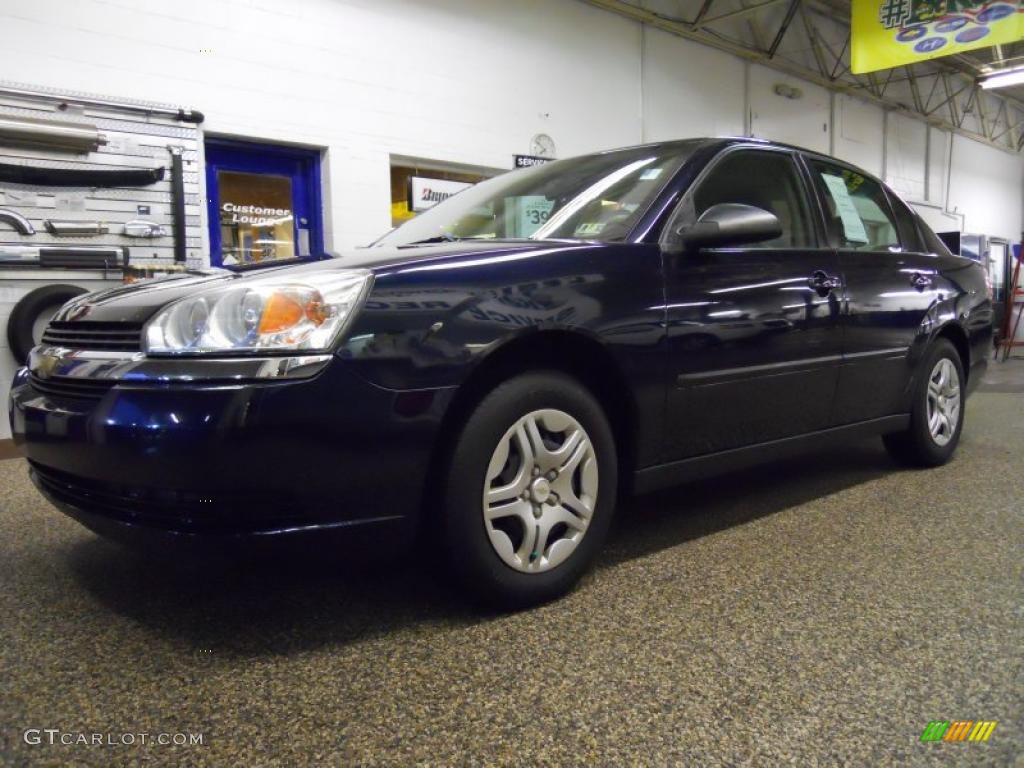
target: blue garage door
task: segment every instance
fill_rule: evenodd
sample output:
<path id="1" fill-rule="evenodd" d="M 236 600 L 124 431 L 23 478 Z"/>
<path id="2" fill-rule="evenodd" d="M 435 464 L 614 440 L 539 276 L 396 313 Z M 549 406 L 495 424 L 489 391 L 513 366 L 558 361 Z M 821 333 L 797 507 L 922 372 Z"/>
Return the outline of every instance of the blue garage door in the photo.
<path id="1" fill-rule="evenodd" d="M 205 144 L 208 218 L 210 230 L 211 264 L 215 266 L 260 262 L 323 254 L 323 228 L 320 186 L 320 153 L 312 150 L 242 141 L 208 138 Z"/>

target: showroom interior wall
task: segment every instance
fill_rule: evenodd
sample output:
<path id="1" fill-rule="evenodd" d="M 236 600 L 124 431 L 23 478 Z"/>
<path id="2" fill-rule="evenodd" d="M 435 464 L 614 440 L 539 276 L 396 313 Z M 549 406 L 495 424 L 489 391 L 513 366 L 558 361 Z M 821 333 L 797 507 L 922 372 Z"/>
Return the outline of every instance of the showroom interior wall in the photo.
<path id="1" fill-rule="evenodd" d="M 207 133 L 324 147 L 327 244 L 338 249 L 369 242 L 390 227 L 389 163 L 391 154 L 486 167 L 509 167 L 513 153 L 529 153 L 531 136 L 545 132 L 554 138 L 559 156 L 652 140 L 708 134 L 751 134 L 829 151 L 884 176 L 939 229 L 963 229 L 1018 239 L 1024 222 L 1024 158 L 929 127 L 919 121 L 813 85 L 573 0 L 296 0 L 76 0 L 41 0 L 6 7 L 0 69 L 4 79 L 36 85 L 189 105 L 205 112 Z M 798 87 L 801 97 L 792 100 L 774 92 L 778 82 Z"/>

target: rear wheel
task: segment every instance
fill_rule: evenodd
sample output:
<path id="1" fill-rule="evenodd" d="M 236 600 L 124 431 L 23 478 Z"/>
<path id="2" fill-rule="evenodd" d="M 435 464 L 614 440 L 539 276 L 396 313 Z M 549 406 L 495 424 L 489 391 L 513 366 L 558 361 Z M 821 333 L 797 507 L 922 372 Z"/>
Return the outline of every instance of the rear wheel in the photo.
<path id="1" fill-rule="evenodd" d="M 914 466 L 937 466 L 945 463 L 951 458 L 959 441 L 964 417 L 963 400 L 964 373 L 959 354 L 951 342 L 945 339 L 938 339 L 923 362 L 921 370 L 925 373 L 916 383 L 909 427 L 904 432 L 887 435 L 883 438 L 888 451 L 901 462 Z"/>
<path id="2" fill-rule="evenodd" d="M 464 587 L 480 601 L 495 607 L 519 607 L 549 600 L 568 591 L 591 563 L 605 538 L 616 500 L 617 460 L 612 432 L 600 404 L 579 382 L 559 372 L 536 372 L 515 377 L 498 386 L 480 402 L 469 417 L 456 442 L 447 473 L 442 525 L 444 554 Z"/>

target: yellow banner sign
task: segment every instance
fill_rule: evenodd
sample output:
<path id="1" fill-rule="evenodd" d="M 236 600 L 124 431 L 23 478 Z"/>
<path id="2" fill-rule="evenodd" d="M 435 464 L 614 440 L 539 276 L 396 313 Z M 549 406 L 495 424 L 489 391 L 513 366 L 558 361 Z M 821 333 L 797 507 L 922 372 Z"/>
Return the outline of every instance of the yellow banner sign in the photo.
<path id="1" fill-rule="evenodd" d="M 852 72 L 857 74 L 892 68 L 975 49 L 1024 40 L 1024 4 L 1019 0 L 852 0 Z"/>

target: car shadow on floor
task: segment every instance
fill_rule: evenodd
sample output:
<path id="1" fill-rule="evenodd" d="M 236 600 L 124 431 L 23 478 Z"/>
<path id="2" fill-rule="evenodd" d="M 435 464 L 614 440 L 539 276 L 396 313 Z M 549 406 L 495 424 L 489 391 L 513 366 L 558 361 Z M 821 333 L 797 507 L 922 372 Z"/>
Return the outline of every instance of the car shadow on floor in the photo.
<path id="1" fill-rule="evenodd" d="M 286 654 L 348 644 L 388 634 L 412 625 L 429 624 L 440 630 L 464 627 L 497 618 L 466 604 L 442 577 L 437 563 L 423 557 L 403 557 L 376 563 L 342 557 L 330 551 L 289 551 L 252 553 L 233 551 L 175 552 L 173 556 L 141 555 L 97 538 L 86 538 L 71 545 L 68 560 L 76 581 L 110 612 L 130 619 L 153 633 L 189 647 L 216 647 L 218 659 Z M 764 517 L 868 481 L 894 470 L 877 440 L 736 472 L 632 499 L 622 505 L 597 568 L 605 568 Z"/>
<path id="2" fill-rule="evenodd" d="M 764 464 L 633 498 L 620 509 L 599 567 L 608 567 L 788 509 L 872 480 L 899 469 L 877 439 L 870 439 L 810 454 Z"/>

